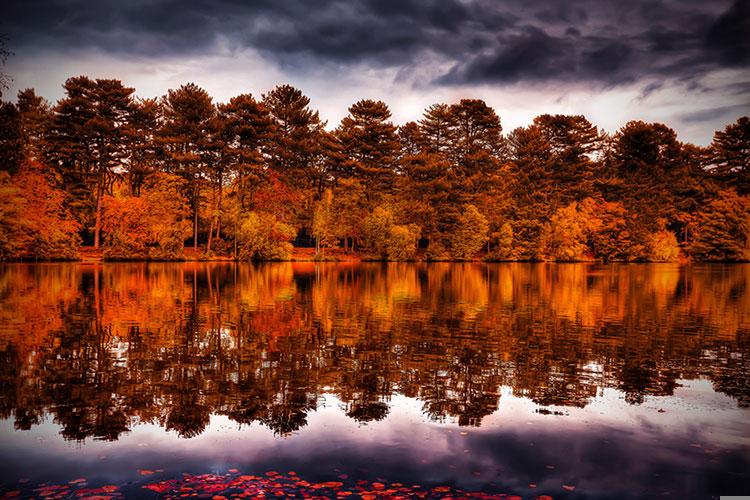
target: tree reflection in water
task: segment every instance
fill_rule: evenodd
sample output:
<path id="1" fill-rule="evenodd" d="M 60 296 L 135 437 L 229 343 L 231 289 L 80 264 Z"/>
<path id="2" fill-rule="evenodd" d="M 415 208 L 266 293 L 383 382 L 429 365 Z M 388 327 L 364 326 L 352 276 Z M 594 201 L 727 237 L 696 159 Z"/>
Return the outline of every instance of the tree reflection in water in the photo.
<path id="1" fill-rule="evenodd" d="M 672 394 L 680 379 L 706 378 L 744 407 L 749 406 L 750 302 L 750 264 L 683 267 L 670 265 L 420 264 L 340 264 L 286 263 L 254 265 L 197 264 L 13 265 L 0 268 L 0 418 L 14 417 L 16 429 L 28 430 L 50 414 L 67 440 L 114 439 L 139 423 L 156 423 L 187 438 L 201 434 L 213 414 L 225 415 L 242 425 L 258 421 L 282 436 L 302 428 L 324 394 L 333 393 L 343 402 L 346 415 L 360 422 L 378 421 L 390 413 L 389 400 L 396 393 L 419 399 L 430 420 L 455 419 L 460 425 L 477 426 L 499 407 L 502 386 L 543 406 L 584 407 L 606 388 L 620 390 L 629 404 L 641 404 L 647 396 Z"/>

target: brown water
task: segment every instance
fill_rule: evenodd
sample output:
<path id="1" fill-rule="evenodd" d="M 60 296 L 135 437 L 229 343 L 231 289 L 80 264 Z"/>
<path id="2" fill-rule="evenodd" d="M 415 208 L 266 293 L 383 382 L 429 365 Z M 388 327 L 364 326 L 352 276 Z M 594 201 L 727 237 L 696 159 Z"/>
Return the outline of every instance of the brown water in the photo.
<path id="1" fill-rule="evenodd" d="M 187 264 L 11 265 L 0 267 L 0 494 L 17 488 L 25 496 L 41 483 L 60 484 L 86 477 L 88 485 L 116 484 L 127 497 L 156 495 L 140 486 L 152 481 L 181 477 L 182 473 L 293 471 L 313 481 L 376 479 L 527 496 L 610 498 L 637 497 L 707 498 L 721 494 L 750 494 L 750 265 L 428 264 Z"/>

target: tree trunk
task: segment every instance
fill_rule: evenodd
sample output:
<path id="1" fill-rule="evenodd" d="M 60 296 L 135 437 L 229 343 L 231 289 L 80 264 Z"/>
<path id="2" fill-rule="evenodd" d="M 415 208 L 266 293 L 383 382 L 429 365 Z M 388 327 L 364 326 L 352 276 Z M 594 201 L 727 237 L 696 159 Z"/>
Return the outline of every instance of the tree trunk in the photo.
<path id="1" fill-rule="evenodd" d="M 238 244 L 237 240 L 238 222 L 237 218 L 235 218 L 233 244 L 234 247 L 233 254 L 234 259 L 237 260 L 238 256 L 237 249 Z"/>
<path id="2" fill-rule="evenodd" d="M 100 247 L 101 219 L 102 217 L 102 199 L 103 183 L 100 177 L 97 187 L 96 205 L 95 224 L 94 248 L 99 249 Z"/>
<path id="3" fill-rule="evenodd" d="M 216 215 L 217 219 L 216 230 L 216 239 L 220 238 L 221 222 L 221 211 L 223 192 L 223 180 L 220 180 L 219 187 L 217 210 Z"/>
<path id="4" fill-rule="evenodd" d="M 194 217 L 193 226 L 193 244 L 194 252 L 197 253 L 198 245 L 198 206 L 199 202 L 197 194 L 197 188 L 195 185 L 193 188 L 193 212 L 194 210 L 193 219 Z"/>
<path id="5" fill-rule="evenodd" d="M 214 220 L 212 217 L 210 224 L 208 235 L 208 238 L 206 250 L 206 255 L 210 255 L 212 242 L 214 224 Z"/>
<path id="6" fill-rule="evenodd" d="M 211 215 L 210 222 L 206 252 L 206 255 L 210 255 L 212 243 L 213 235 L 215 224 L 217 217 L 216 202 L 217 198 L 215 185 L 213 191 L 212 197 L 213 205 L 214 209 Z"/>

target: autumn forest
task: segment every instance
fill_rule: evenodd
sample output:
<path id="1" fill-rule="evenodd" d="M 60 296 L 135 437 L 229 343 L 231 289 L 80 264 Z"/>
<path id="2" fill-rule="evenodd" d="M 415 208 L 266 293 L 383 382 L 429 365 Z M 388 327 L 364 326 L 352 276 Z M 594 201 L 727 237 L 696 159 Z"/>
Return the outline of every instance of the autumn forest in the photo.
<path id="1" fill-rule="evenodd" d="M 750 261 L 750 118 L 744 117 L 716 132 L 708 148 L 680 142 L 674 131 L 664 124 L 631 121 L 611 135 L 579 115 L 540 115 L 528 126 L 504 132 L 499 114 L 480 99 L 431 105 L 419 121 L 394 125 L 387 103 L 366 99 L 354 103 L 337 126 L 327 126 L 301 90 L 282 84 L 258 97 L 243 93 L 221 104 L 195 84 L 184 85 L 157 99 L 141 99 L 119 80 L 77 76 L 64 82 L 64 97 L 53 105 L 30 89 L 19 91 L 16 101 L 0 103 L 0 260 L 75 260 L 86 254 L 109 260 L 286 260 L 304 257 L 323 260 L 371 260 L 732 261 Z"/>

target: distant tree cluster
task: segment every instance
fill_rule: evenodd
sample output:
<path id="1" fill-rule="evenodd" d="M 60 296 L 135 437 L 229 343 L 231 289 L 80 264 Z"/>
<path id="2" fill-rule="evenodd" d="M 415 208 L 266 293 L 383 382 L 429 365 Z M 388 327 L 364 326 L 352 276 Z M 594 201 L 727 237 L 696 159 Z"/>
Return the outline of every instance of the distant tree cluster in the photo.
<path id="1" fill-rule="evenodd" d="M 750 119 L 746 116 L 716 133 L 711 146 L 704 148 L 678 141 L 675 132 L 663 124 L 632 121 L 610 136 L 581 116 L 541 115 L 529 125 L 504 134 L 497 113 L 479 99 L 430 106 L 419 121 L 395 126 L 386 103 L 367 99 L 354 103 L 337 128 L 329 130 L 300 89 L 283 84 L 258 98 L 246 93 L 219 104 L 197 85 L 186 84 L 157 99 L 141 99 L 119 81 L 78 76 L 64 82 L 65 96 L 52 106 L 30 89 L 19 92 L 16 103 L 0 103 L 0 259 L 74 259 L 81 245 L 97 247 L 110 259 L 182 259 L 187 247 L 192 258 L 218 256 L 240 259 L 289 259 L 294 246 L 316 247 L 319 258 L 346 253 L 382 260 L 536 260 L 671 261 L 686 257 L 699 261 L 750 261 Z"/>

